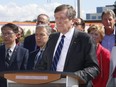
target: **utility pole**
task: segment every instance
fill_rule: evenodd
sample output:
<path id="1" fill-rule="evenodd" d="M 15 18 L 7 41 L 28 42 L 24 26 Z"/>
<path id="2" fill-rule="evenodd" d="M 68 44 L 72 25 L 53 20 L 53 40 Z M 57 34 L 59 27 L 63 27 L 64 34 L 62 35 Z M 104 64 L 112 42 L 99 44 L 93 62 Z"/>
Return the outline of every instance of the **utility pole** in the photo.
<path id="1" fill-rule="evenodd" d="M 80 0 L 77 0 L 77 18 L 80 18 Z"/>

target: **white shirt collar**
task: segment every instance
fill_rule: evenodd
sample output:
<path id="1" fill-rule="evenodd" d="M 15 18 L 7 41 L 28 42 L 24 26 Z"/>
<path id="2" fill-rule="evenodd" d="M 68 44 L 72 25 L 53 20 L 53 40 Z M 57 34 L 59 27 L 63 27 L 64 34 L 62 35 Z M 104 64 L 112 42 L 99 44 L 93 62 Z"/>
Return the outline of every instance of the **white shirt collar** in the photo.
<path id="1" fill-rule="evenodd" d="M 70 39 L 72 36 L 74 32 L 74 27 L 72 28 L 64 35 L 66 37 L 64 38 Z M 64 34 L 60 33 L 60 39 L 61 37 L 61 36 Z"/>
<path id="2" fill-rule="evenodd" d="M 10 48 L 11 52 L 13 52 L 16 46 L 16 44 L 15 44 Z M 7 47 L 6 50 L 8 49 Z"/>

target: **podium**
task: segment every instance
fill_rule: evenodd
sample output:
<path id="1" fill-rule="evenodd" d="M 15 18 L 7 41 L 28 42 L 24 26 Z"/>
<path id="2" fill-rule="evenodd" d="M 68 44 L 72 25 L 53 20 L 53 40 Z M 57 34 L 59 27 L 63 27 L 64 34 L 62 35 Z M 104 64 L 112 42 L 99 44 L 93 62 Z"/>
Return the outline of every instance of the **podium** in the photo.
<path id="1" fill-rule="evenodd" d="M 33 71 L 21 71 L 17 72 L 5 72 L 4 74 L 4 78 L 6 78 L 8 83 L 8 87 L 79 87 L 79 84 L 84 84 L 85 82 L 85 81 L 81 79 L 77 76 L 72 73 L 66 72 L 49 72 Z"/>

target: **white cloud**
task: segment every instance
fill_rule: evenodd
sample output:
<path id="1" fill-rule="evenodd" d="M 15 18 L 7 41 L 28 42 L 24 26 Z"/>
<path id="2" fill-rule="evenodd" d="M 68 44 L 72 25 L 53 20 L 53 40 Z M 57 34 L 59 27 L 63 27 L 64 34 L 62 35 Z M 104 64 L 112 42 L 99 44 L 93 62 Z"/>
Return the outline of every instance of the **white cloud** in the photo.
<path id="1" fill-rule="evenodd" d="M 50 18 L 51 21 L 55 20 L 54 19 L 54 10 L 56 7 L 57 6 L 61 4 L 62 3 L 55 2 L 51 2 L 53 3 L 41 4 L 29 4 L 22 6 L 19 5 L 15 3 L 9 3 L 4 5 L 0 5 L 0 22 L 2 21 L 6 22 L 19 21 L 26 21 L 30 20 L 31 21 L 35 19 L 36 19 L 36 18 L 39 14 L 43 13 L 47 14 Z M 84 10 L 81 10 L 81 16 L 84 20 L 85 18 L 85 14 L 86 14 Z M 92 11 L 87 11 L 90 12 L 94 12 Z"/>
<path id="2" fill-rule="evenodd" d="M 54 19 L 53 14 L 55 7 L 59 5 L 61 3 L 48 3 L 43 5 L 42 3 L 42 5 L 38 4 L 40 5 L 36 4 L 30 4 L 23 6 L 18 5 L 14 3 L 10 3 L 5 5 L 0 5 L 0 21 L 10 22 L 13 21 L 24 21 L 29 20 L 33 21 L 31 20 L 36 19 L 37 15 L 42 14 L 40 13 L 44 13 L 47 14 L 50 18 L 52 21 Z"/>

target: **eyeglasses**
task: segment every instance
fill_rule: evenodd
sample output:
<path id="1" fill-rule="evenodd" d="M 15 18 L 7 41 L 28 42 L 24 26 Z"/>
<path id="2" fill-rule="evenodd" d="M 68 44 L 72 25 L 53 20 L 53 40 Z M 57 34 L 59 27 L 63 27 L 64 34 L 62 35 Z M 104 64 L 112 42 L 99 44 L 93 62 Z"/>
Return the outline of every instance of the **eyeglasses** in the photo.
<path id="1" fill-rule="evenodd" d="M 1 33 L 1 36 L 11 36 L 11 35 L 16 33 L 11 32 L 13 33 L 10 32 L 8 33 Z"/>

